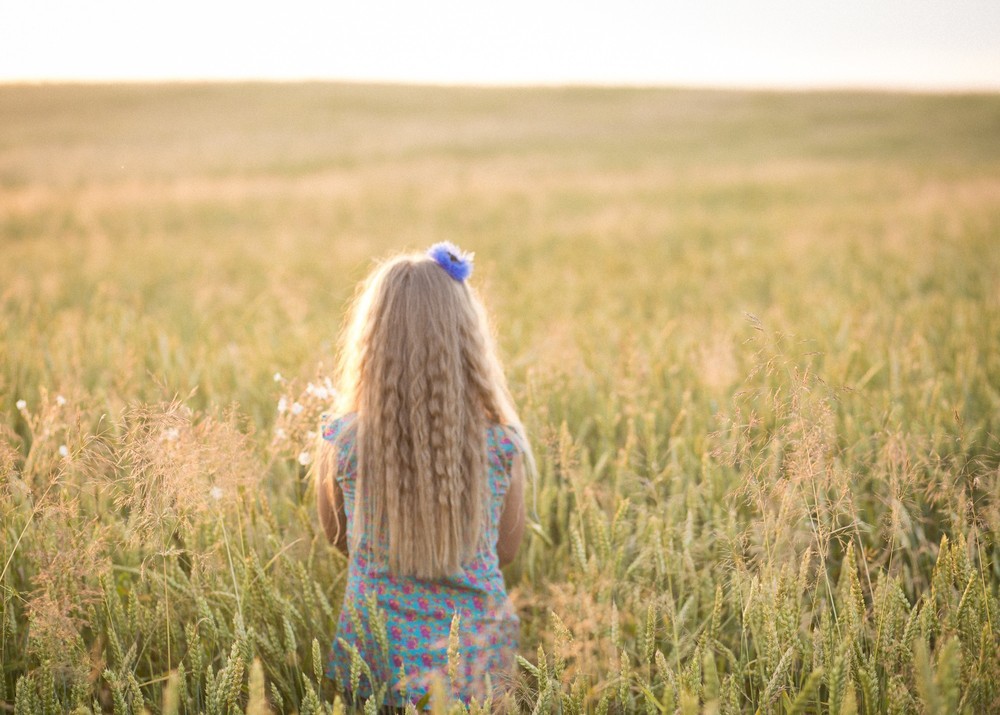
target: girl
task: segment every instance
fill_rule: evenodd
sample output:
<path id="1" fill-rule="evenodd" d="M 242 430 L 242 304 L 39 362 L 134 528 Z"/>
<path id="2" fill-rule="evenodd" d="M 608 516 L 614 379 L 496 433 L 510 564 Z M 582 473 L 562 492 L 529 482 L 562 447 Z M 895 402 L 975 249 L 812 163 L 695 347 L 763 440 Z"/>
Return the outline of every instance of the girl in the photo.
<path id="1" fill-rule="evenodd" d="M 386 686 L 385 703 L 426 705 L 435 678 L 456 698 L 483 700 L 508 683 L 520 624 L 506 594 L 500 567 L 513 560 L 523 534 L 525 464 L 531 472 L 534 463 L 501 369 L 483 307 L 467 281 L 472 269 L 471 256 L 446 243 L 433 246 L 425 255 L 403 255 L 380 265 L 360 287 L 344 337 L 339 370 L 338 418 L 323 421 L 316 465 L 319 518 L 328 538 L 349 557 L 346 591 L 327 671 L 351 699 L 363 700 Z"/>

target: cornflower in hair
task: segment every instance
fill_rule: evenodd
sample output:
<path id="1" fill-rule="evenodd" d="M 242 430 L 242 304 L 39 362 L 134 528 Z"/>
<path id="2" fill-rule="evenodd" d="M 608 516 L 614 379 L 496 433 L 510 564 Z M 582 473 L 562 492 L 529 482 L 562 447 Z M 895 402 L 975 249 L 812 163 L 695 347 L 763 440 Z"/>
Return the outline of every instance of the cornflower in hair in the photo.
<path id="1" fill-rule="evenodd" d="M 440 242 L 430 247 L 426 254 L 439 265 L 456 281 L 463 282 L 472 274 L 474 253 L 464 252 L 455 245 L 449 242 Z"/>

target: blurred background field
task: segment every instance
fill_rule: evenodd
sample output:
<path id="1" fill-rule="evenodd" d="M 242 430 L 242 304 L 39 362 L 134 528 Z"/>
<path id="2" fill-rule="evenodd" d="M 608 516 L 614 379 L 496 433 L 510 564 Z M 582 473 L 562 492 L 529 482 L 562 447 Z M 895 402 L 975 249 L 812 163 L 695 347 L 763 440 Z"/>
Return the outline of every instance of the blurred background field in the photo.
<path id="1" fill-rule="evenodd" d="M 477 254 L 473 281 L 491 310 L 511 383 L 539 460 L 531 532 L 507 576 L 522 618 L 522 663 L 509 708 L 543 712 L 994 712 L 1000 709 L 1000 510 L 1000 96 L 826 92 L 797 93 L 644 89 L 486 89 L 298 83 L 0 86 L 0 565 L 0 707 L 10 710 L 241 712 L 266 697 L 275 711 L 321 712 L 331 707 L 336 690 L 316 672 L 334 631 L 344 565 L 318 531 L 306 466 L 346 301 L 375 258 L 448 239 Z M 266 686 L 250 677 L 258 658 Z"/>

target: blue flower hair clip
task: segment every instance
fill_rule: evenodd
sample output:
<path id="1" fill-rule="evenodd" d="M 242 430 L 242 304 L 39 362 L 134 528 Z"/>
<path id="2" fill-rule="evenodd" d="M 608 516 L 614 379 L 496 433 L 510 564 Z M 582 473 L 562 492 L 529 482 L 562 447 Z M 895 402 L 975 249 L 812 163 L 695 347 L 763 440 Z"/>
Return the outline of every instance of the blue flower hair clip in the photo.
<path id="1" fill-rule="evenodd" d="M 449 242 L 440 242 L 430 247 L 426 254 L 445 270 L 451 278 L 459 282 L 464 282 L 472 273 L 474 253 L 462 252 L 457 246 Z"/>

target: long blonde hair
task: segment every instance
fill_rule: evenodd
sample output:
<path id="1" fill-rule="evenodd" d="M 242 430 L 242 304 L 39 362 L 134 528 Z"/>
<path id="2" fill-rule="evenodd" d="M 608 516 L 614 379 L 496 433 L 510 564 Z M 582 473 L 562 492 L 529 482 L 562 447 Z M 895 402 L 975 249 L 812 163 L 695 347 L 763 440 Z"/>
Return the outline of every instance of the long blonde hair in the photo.
<path id="1" fill-rule="evenodd" d="M 486 429 L 490 422 L 505 423 L 532 468 L 531 453 L 506 383 L 483 305 L 469 284 L 457 281 L 429 257 L 420 254 L 399 256 L 380 264 L 359 288 L 342 339 L 338 377 L 338 414 L 356 413 L 357 490 L 349 548 L 358 549 L 365 532 L 373 544 L 386 546 L 385 554 L 374 553 L 394 573 L 428 579 L 455 573 L 480 545 L 488 502 Z M 319 478 L 336 466 L 335 447 L 327 442 L 320 451 Z"/>

